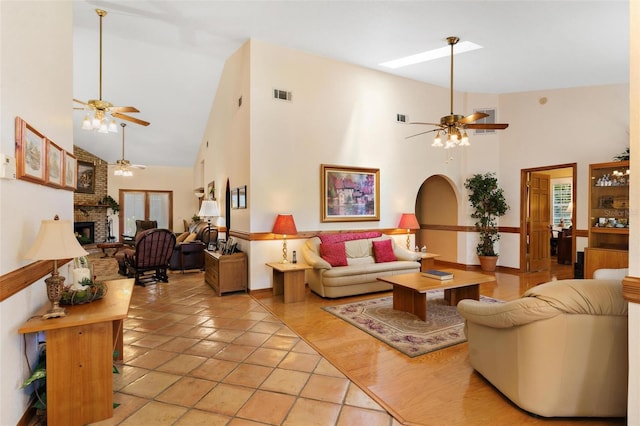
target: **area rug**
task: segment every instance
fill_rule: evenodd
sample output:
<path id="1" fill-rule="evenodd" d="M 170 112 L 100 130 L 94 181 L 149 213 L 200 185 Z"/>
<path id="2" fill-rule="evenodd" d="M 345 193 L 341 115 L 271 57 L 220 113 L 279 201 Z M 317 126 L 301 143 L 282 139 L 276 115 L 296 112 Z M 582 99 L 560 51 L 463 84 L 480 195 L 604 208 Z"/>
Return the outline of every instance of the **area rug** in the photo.
<path id="1" fill-rule="evenodd" d="M 375 337 L 409 357 L 414 357 L 461 343 L 467 341 L 463 331 L 464 319 L 458 315 L 456 307 L 444 304 L 444 290 L 432 290 L 427 293 L 427 322 L 423 321 L 414 315 L 409 313 L 393 310 L 393 300 L 391 296 L 340 305 L 325 307 L 323 309 Z M 501 303 L 501 301 L 489 297 L 481 296 L 480 301 L 490 303 Z"/>

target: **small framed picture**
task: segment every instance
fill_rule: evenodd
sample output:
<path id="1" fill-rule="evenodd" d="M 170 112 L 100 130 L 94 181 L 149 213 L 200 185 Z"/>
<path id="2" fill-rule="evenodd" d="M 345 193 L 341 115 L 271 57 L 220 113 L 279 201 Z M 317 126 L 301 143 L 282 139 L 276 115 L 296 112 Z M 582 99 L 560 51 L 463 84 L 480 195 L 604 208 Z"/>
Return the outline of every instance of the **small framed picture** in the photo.
<path id="1" fill-rule="evenodd" d="M 64 182 L 63 184 L 64 188 L 73 191 L 75 191 L 77 187 L 77 161 L 76 157 L 72 154 L 65 152 L 64 155 Z"/>
<path id="2" fill-rule="evenodd" d="M 43 134 L 39 132 L 24 120 L 17 116 L 15 123 L 16 149 L 16 172 L 17 178 L 41 184 L 45 183 L 46 175 L 46 139 Z"/>
<path id="3" fill-rule="evenodd" d="M 77 187 L 76 191 L 80 193 L 86 193 L 93 194 L 95 191 L 95 167 L 93 163 L 81 161 L 77 161 Z"/>
<path id="4" fill-rule="evenodd" d="M 238 208 L 241 209 L 246 209 L 247 207 L 247 186 L 245 185 L 238 188 Z"/>
<path id="5" fill-rule="evenodd" d="M 53 187 L 62 188 L 64 181 L 64 151 L 51 140 L 47 139 L 46 160 L 46 184 Z"/>

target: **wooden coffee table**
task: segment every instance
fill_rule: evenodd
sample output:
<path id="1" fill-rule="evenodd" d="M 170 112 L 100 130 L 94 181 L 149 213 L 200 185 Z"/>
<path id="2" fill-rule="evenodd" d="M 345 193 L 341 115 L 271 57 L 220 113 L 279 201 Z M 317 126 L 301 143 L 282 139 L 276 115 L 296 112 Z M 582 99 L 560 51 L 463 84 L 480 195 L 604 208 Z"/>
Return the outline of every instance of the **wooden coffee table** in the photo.
<path id="1" fill-rule="evenodd" d="M 393 309 L 408 312 L 418 316 L 421 320 L 426 321 L 427 315 L 427 291 L 431 290 L 444 289 L 444 299 L 449 305 L 454 306 L 462 299 L 472 299 L 479 300 L 479 284 L 496 281 L 494 276 L 477 272 L 452 269 L 438 269 L 453 273 L 454 279 L 443 281 L 427 277 L 419 273 L 412 273 L 379 277 L 378 280 L 393 284 Z"/>

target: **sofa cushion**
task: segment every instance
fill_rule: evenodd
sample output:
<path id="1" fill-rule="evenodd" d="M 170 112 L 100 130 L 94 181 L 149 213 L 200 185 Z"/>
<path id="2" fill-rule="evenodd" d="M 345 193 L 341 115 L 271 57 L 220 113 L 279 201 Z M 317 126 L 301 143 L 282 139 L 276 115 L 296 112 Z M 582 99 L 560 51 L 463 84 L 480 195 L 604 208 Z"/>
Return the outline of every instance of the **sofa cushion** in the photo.
<path id="1" fill-rule="evenodd" d="M 176 238 L 176 243 L 180 243 L 184 241 L 189 235 L 190 233 L 187 231 L 182 233 Z"/>
<path id="2" fill-rule="evenodd" d="M 194 232 L 190 233 L 183 241 L 185 243 L 191 242 L 196 240 L 197 234 Z"/>
<path id="3" fill-rule="evenodd" d="M 354 240 L 348 241 L 343 243 L 346 250 L 346 254 L 347 258 L 360 258 L 367 257 L 372 255 L 371 246 L 371 241 L 367 239 L 360 239 L 358 240 Z"/>
<path id="4" fill-rule="evenodd" d="M 332 266 L 347 266 L 346 252 L 344 243 L 321 243 L 320 246 L 321 257 L 325 260 Z"/>
<path id="5" fill-rule="evenodd" d="M 372 241 L 373 247 L 374 256 L 376 263 L 382 263 L 396 261 L 397 259 L 393 251 L 392 240 L 388 239 L 389 240 L 377 241 Z"/>

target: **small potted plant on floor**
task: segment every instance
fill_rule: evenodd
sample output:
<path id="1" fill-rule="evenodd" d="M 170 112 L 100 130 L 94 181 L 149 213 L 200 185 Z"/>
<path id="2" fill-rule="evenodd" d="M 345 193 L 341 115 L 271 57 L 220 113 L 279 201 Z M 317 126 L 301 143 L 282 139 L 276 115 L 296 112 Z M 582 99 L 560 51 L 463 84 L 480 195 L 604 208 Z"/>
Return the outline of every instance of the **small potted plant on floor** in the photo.
<path id="1" fill-rule="evenodd" d="M 465 188 L 469 190 L 469 200 L 473 209 L 471 217 L 476 220 L 475 227 L 479 234 L 479 242 L 476 249 L 480 261 L 482 271 L 495 271 L 498 255 L 495 251 L 494 245 L 500 238 L 497 225 L 497 218 L 503 216 L 509 208 L 503 193 L 503 189 L 499 187 L 495 173 L 487 173 L 483 174 L 475 174 L 467 179 L 464 184 Z"/>

